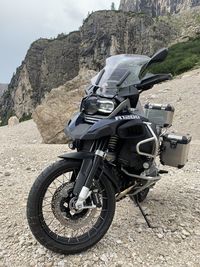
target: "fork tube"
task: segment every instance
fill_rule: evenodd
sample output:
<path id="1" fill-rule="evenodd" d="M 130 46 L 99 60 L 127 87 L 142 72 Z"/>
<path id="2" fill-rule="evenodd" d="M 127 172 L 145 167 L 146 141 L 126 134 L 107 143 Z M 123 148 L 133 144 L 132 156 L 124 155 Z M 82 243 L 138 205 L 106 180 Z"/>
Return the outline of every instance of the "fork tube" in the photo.
<path id="1" fill-rule="evenodd" d="M 73 192 L 74 194 L 74 195 L 78 196 L 83 186 L 88 188 L 89 190 L 91 186 L 97 170 L 102 160 L 103 159 L 99 156 L 94 154 L 94 159 L 84 159 L 80 170 L 78 175 L 76 181 Z M 102 141 L 98 142 L 98 146 L 97 144 L 96 149 L 104 149 L 106 145 L 106 143 L 103 139 Z"/>
<path id="2" fill-rule="evenodd" d="M 76 179 L 75 185 L 73 190 L 73 194 L 77 196 L 78 196 L 81 190 L 85 183 L 89 172 L 92 166 L 93 162 L 93 160 L 91 159 L 84 159 L 82 163 L 81 167 Z"/>
<path id="3" fill-rule="evenodd" d="M 90 188 L 92 184 L 95 174 L 99 166 L 102 159 L 100 156 L 97 155 L 96 154 L 93 162 L 92 167 L 89 173 L 84 186 L 88 188 Z"/>

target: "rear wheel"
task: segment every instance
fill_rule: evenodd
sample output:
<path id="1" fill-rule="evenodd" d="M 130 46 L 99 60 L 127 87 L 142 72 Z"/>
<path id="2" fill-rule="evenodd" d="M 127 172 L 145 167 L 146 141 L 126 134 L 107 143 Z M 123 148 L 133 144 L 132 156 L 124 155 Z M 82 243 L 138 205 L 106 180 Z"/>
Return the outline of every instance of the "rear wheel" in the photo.
<path id="1" fill-rule="evenodd" d="M 106 233 L 112 221 L 115 210 L 115 192 L 110 182 L 104 176 L 95 186 L 94 191 L 100 202 L 100 207 L 90 208 L 74 212 L 74 205 L 76 198 L 73 194 L 73 190 L 74 182 L 79 171 L 81 164 L 80 162 L 72 160 L 62 160 L 55 163 L 49 167 L 38 177 L 33 185 L 29 194 L 27 206 L 27 216 L 29 225 L 32 232 L 35 237 L 42 245 L 51 250 L 59 253 L 70 254 L 77 253 L 87 249 L 97 243 Z M 87 206 L 91 206 L 92 200 L 92 194 L 86 201 Z"/>

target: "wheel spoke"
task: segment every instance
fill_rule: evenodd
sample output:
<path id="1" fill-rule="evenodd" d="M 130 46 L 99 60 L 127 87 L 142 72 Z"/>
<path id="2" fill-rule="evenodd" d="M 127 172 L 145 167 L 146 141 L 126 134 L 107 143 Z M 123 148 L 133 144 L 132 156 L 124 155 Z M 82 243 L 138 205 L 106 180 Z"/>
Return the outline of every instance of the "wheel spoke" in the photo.
<path id="1" fill-rule="evenodd" d="M 64 184 L 57 178 L 56 180 L 61 184 Z"/>
<path id="2" fill-rule="evenodd" d="M 105 219 L 101 216 L 98 217 L 104 221 Z"/>
<path id="3" fill-rule="evenodd" d="M 49 188 L 47 189 L 56 190 L 57 188 L 49 186 Z"/>
<path id="4" fill-rule="evenodd" d="M 51 206 L 51 202 L 47 203 L 49 204 L 42 205 L 42 208 L 49 206 Z"/>
<path id="5" fill-rule="evenodd" d="M 52 196 L 53 194 L 49 189 L 48 187 L 48 193 L 49 191 Z"/>
<path id="6" fill-rule="evenodd" d="M 52 198 L 52 196 L 47 196 L 42 200 L 45 201 L 47 199 Z"/>
<path id="7" fill-rule="evenodd" d="M 53 182 L 52 182 L 55 187 L 56 190 L 58 187 L 55 182 L 54 180 Z"/>
<path id="8" fill-rule="evenodd" d="M 94 229 L 97 233 L 97 228 L 94 226 L 91 228 Z"/>
<path id="9" fill-rule="evenodd" d="M 69 177 L 66 177 L 66 174 L 63 174 L 63 182 L 65 177 L 66 179 L 67 182 L 70 180 Z"/>
<path id="10" fill-rule="evenodd" d="M 55 226 L 55 232 L 61 231 L 60 230 L 62 226 L 59 221 L 58 221 L 56 225 Z"/>
<path id="11" fill-rule="evenodd" d="M 55 217 L 54 217 L 51 222 L 47 225 L 49 227 L 55 219 Z"/>

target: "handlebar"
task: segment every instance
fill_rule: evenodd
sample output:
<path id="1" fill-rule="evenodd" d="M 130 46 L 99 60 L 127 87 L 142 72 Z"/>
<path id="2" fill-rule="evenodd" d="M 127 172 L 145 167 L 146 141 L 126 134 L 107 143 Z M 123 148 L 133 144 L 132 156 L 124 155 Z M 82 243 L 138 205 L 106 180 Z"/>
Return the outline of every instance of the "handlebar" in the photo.
<path id="1" fill-rule="evenodd" d="M 156 75 L 151 75 L 151 76 L 140 81 L 142 82 L 136 86 L 137 88 L 138 89 L 143 91 L 151 89 L 153 86 L 154 85 L 162 82 L 167 80 L 171 80 L 172 79 L 172 75 L 170 74 L 154 74 Z"/>

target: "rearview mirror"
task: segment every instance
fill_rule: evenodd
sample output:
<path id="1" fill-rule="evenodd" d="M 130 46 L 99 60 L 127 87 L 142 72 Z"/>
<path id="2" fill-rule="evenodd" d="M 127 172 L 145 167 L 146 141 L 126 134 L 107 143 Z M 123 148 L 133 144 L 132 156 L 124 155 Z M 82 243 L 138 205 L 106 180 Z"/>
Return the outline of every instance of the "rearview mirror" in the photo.
<path id="1" fill-rule="evenodd" d="M 167 48 L 163 48 L 161 49 L 154 54 L 151 58 L 151 59 L 148 64 L 149 65 L 153 63 L 161 62 L 164 61 L 168 54 L 168 50 Z"/>
<path id="2" fill-rule="evenodd" d="M 151 58 L 148 63 L 143 66 L 140 73 L 140 78 L 141 78 L 146 69 L 151 65 L 151 64 L 160 62 L 164 61 L 168 54 L 168 50 L 167 48 L 163 48 L 161 49 L 154 54 Z"/>

